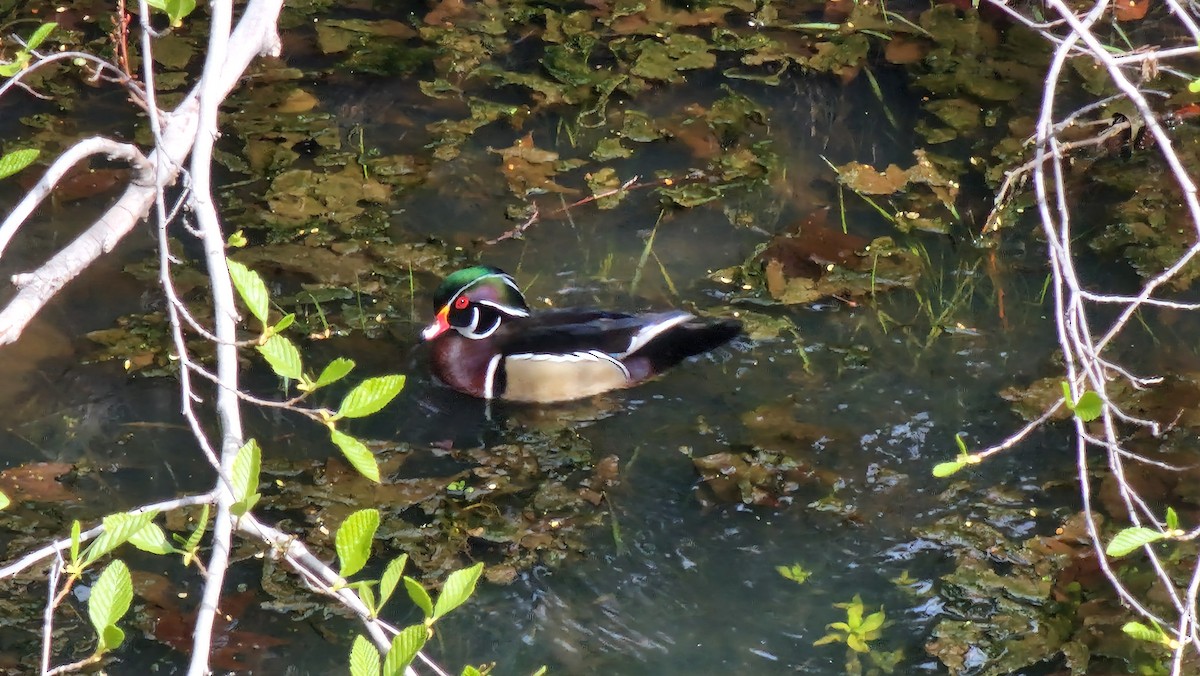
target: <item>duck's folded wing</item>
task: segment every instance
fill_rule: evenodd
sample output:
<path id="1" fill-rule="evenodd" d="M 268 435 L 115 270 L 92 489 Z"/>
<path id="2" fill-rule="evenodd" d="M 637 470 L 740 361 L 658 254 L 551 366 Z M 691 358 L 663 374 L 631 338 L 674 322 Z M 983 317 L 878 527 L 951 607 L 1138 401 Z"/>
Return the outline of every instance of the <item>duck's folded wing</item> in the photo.
<path id="1" fill-rule="evenodd" d="M 566 310 L 542 313 L 533 318 L 510 322 L 512 331 L 501 340 L 499 347 L 505 355 L 529 354 L 534 355 L 562 355 L 598 352 L 609 355 L 618 360 L 640 349 L 659 335 L 694 318 L 689 312 L 677 311 L 638 315 L 632 315 L 595 310 Z"/>

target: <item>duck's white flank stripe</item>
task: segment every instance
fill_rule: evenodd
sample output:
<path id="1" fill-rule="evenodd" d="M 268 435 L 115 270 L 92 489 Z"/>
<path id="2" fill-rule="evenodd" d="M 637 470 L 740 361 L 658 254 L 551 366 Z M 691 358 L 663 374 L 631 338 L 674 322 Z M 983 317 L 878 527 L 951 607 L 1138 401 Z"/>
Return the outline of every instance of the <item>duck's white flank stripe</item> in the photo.
<path id="1" fill-rule="evenodd" d="M 630 379 L 630 374 L 627 368 L 615 357 L 607 353 L 596 350 L 558 354 L 542 353 L 522 353 L 509 355 L 507 358 L 511 360 L 522 360 L 565 363 L 594 362 L 607 362 L 614 366 L 622 372 L 626 380 Z"/>
<path id="2" fill-rule="evenodd" d="M 485 377 L 484 390 L 484 398 L 489 400 L 494 397 L 494 389 L 496 372 L 501 359 L 503 358 L 501 354 L 496 354 L 489 362 Z"/>
<path id="3" fill-rule="evenodd" d="M 644 327 L 637 332 L 624 352 L 619 355 L 624 357 L 637 351 L 658 336 L 667 331 L 694 318 L 694 315 L 684 312 L 671 316 L 662 321 Z"/>

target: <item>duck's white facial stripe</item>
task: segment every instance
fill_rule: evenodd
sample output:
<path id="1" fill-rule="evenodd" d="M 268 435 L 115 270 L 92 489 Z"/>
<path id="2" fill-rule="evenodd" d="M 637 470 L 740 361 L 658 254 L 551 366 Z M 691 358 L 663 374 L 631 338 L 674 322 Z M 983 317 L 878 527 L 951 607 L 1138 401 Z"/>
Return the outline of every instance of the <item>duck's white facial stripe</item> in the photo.
<path id="1" fill-rule="evenodd" d="M 481 339 L 489 337 L 499 329 L 503 321 L 500 316 L 495 317 L 495 321 L 486 330 L 480 331 L 479 326 L 481 314 L 478 308 L 472 308 L 473 316 L 471 325 L 460 330 L 464 335 L 472 339 Z"/>
<path id="2" fill-rule="evenodd" d="M 493 273 L 479 277 L 461 289 L 451 297 L 447 303 L 448 306 L 453 307 L 458 298 L 473 287 L 486 280 L 493 279 L 499 279 L 507 286 L 513 289 L 522 299 L 524 297 L 519 287 L 511 276 L 504 274 Z M 506 313 L 516 316 L 528 316 L 528 312 L 524 310 L 503 305 L 485 300 L 480 300 L 478 303 L 490 305 Z"/>
<path id="3" fill-rule="evenodd" d="M 526 317 L 531 316 L 529 312 L 523 309 L 505 305 L 488 300 L 477 300 L 477 304 L 494 308 L 504 314 L 516 317 Z"/>

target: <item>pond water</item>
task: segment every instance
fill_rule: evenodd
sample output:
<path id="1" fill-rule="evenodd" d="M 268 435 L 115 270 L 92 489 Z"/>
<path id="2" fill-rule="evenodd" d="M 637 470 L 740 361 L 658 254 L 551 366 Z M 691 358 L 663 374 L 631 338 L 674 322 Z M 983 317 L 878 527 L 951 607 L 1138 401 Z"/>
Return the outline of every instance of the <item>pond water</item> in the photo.
<path id="1" fill-rule="evenodd" d="M 597 401 L 538 412 L 501 405 L 488 419 L 480 405 L 432 383 L 416 334 L 432 313 L 427 297 L 436 278 L 419 276 L 413 305 L 393 309 L 383 330 L 337 338 L 329 352 L 353 357 L 366 373 L 404 372 L 408 387 L 385 412 L 355 428 L 362 436 L 416 449 L 489 447 L 520 442 L 531 428 L 578 436 L 595 459 L 616 456 L 621 473 L 598 511 L 604 523 L 586 531 L 587 555 L 520 570 L 508 585 L 483 584 L 475 599 L 443 622 L 427 652 L 455 672 L 461 664 L 497 662 L 497 673 L 527 674 L 542 665 L 563 674 L 784 673 L 841 674 L 848 668 L 844 644 L 813 646 L 846 611 L 834 606 L 860 595 L 869 613 L 884 607 L 888 622 L 872 648 L 903 652 L 895 673 L 944 673 L 924 648 L 947 611 L 938 578 L 953 569 L 950 551 L 922 533 L 947 516 L 988 524 L 1016 541 L 1050 532 L 1075 509 L 1074 464 L 1064 427 L 1035 434 L 1015 452 L 947 480 L 931 477 L 932 466 L 954 455 L 956 432 L 974 449 L 997 441 L 1022 424 L 998 392 L 1051 374 L 1054 339 L 1041 294 L 1046 277 L 1037 244 L 983 252 L 942 234 L 896 234 L 889 223 L 847 190 L 844 220 L 860 236 L 892 235 L 927 260 L 916 289 L 792 306 L 747 303 L 739 288 L 708 277 L 714 271 L 743 263 L 763 241 L 828 205 L 831 225 L 842 220 L 829 162 L 906 163 L 917 143 L 909 123 L 915 115 L 898 74 L 877 73 L 898 127 L 882 120 L 879 100 L 863 77 L 845 85 L 823 76 L 794 76 L 777 88 L 742 82 L 735 88 L 767 110 L 770 123 L 758 133 L 773 141 L 785 167 L 786 188 L 739 195 L 694 209 L 662 211 L 657 194 L 635 191 L 612 211 L 585 205 L 541 219 L 521 238 L 480 246 L 517 225 L 503 214 L 515 202 L 488 147 L 505 148 L 528 132 L 538 147 L 569 157 L 583 153 L 565 118 L 543 113 L 519 130 L 493 123 L 469 139 L 458 159 L 435 164 L 427 181 L 390 201 L 388 233 L 395 241 L 439 240 L 465 248 L 461 256 L 501 267 L 517 276 L 535 306 L 594 305 L 630 310 L 683 306 L 709 316 L 753 315 L 794 326 L 776 338 L 745 339 L 685 363 L 659 380 Z M 61 518 L 95 517 L 95 495 L 110 495 L 102 510 L 207 488 L 208 473 L 181 423 L 173 378 L 128 378 L 119 362 L 78 365 L 93 347 L 76 337 L 161 302 L 121 269 L 152 251 L 151 235 L 144 230 L 73 285 L 18 345 L 0 351 L 4 464 L 21 465 L 36 459 L 87 466 L 76 487 L 83 502 L 63 508 Z M 421 125 L 441 114 L 421 101 L 412 82 L 341 76 L 308 87 L 345 135 L 354 130 L 383 153 L 426 153 Z M 692 458 L 772 448 L 809 467 L 805 482 L 771 506 L 723 502 L 700 477 Z M 243 625 L 281 638 L 262 674 L 289 663 L 288 673 L 338 673 L 349 645 L 346 625 L 249 610 Z M 322 459 L 336 452 L 305 422 L 246 407 L 251 427 L 277 462 Z M 4 258 L 3 274 L 29 268 L 96 212 L 56 204 L 19 241 L 20 259 Z M 629 104 L 657 112 L 722 97 L 724 80 L 696 77 Z M 691 158 L 680 143 L 662 142 L 615 163 L 621 177 L 685 170 Z M 137 637 L 135 655 L 111 666 L 110 673 L 131 673 L 156 663 L 172 673 L 183 660 L 159 642 Z M 257 605 L 260 563 L 252 559 L 236 565 L 232 582 Z M 812 574 L 802 585 L 782 577 L 776 567 L 798 564 Z M 567 202 L 587 194 L 579 175 L 556 179 L 578 191 Z M 255 371 L 249 382 L 271 395 L 273 378 Z M 991 196 L 981 193 L 963 212 L 986 212 Z M 730 225 L 732 213 L 749 214 L 753 227 Z M 166 573 L 165 565 L 131 555 L 130 560 Z M 0 205 L 10 204 L 15 193 L 6 185 Z M 643 256 L 653 232 L 652 257 Z"/>

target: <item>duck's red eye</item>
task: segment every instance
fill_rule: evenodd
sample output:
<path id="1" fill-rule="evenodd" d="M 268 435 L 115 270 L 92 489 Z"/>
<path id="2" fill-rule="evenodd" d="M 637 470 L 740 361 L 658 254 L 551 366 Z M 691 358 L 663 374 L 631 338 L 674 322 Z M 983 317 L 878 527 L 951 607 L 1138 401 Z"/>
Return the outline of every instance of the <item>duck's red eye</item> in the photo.
<path id="1" fill-rule="evenodd" d="M 464 295 L 460 295 L 454 302 L 454 307 L 459 310 L 463 310 L 467 308 L 470 302 L 468 297 Z"/>

